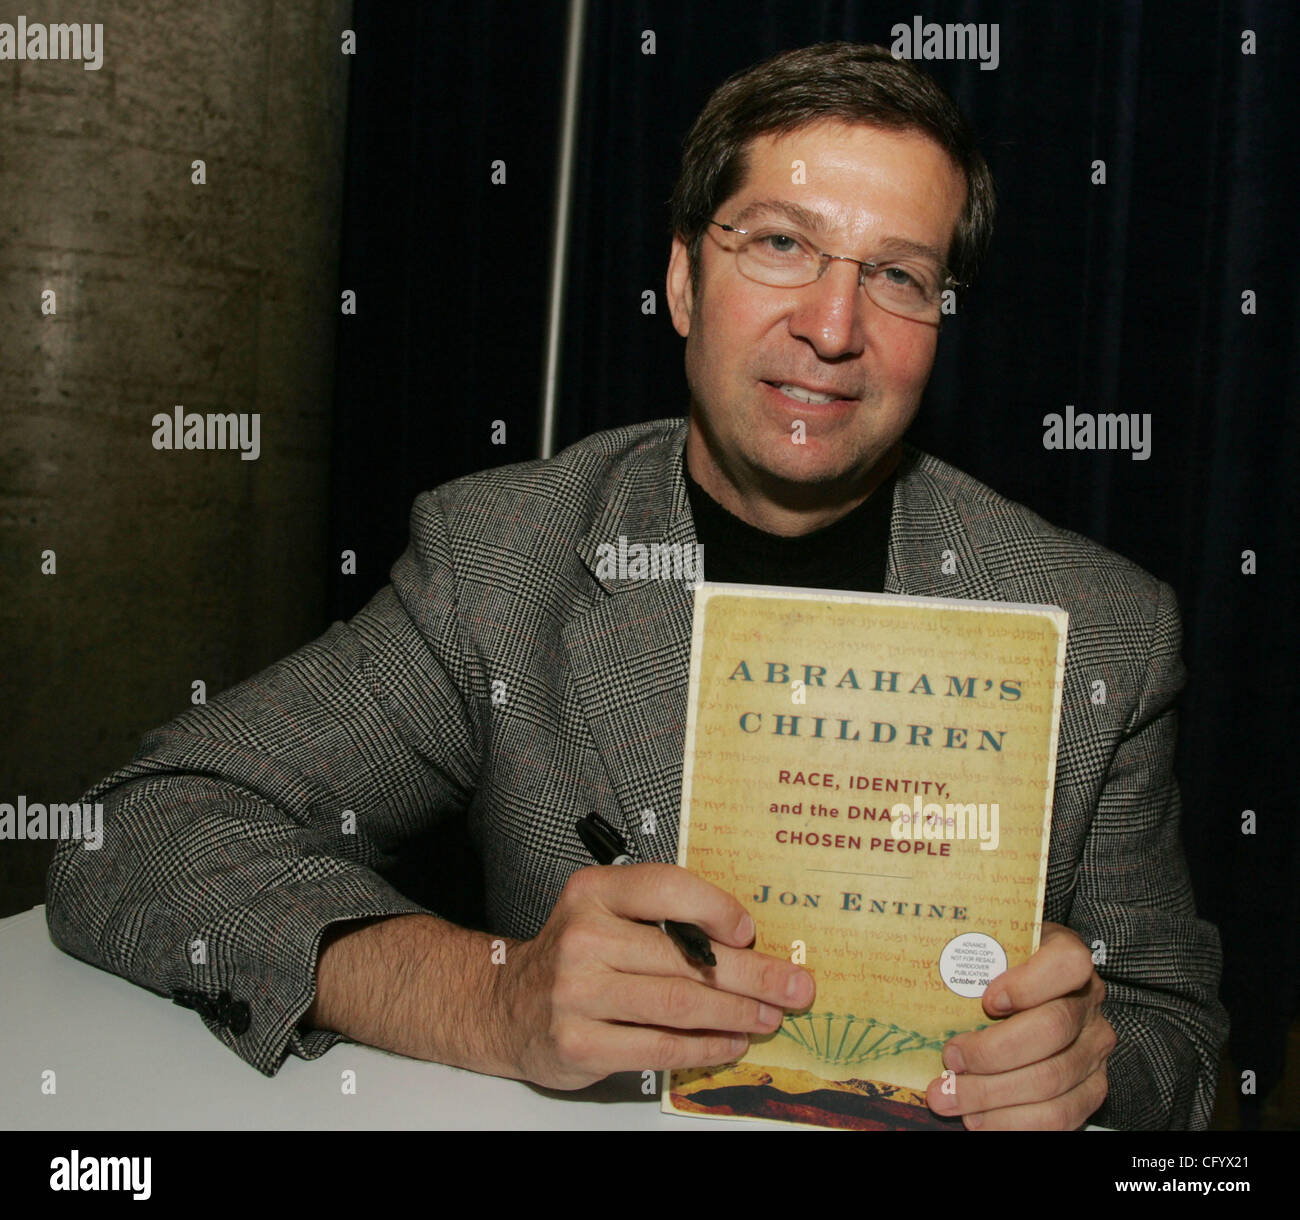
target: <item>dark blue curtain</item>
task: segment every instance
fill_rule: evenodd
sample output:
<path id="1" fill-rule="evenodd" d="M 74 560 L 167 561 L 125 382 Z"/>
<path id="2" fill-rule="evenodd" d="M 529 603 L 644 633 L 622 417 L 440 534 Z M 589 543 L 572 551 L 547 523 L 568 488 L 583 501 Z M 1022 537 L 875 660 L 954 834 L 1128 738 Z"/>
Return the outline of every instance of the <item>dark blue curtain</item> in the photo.
<path id="1" fill-rule="evenodd" d="M 687 412 L 681 343 L 669 321 L 662 291 L 669 243 L 667 208 L 683 134 L 709 94 L 728 74 L 786 48 L 837 38 L 889 44 L 895 21 L 998 22 L 1000 63 L 926 62 L 971 118 L 1000 187 L 999 222 L 984 277 L 948 325 L 913 440 L 1058 524 L 1094 537 L 1171 583 L 1181 598 L 1190 681 L 1183 704 L 1179 756 L 1186 844 L 1201 912 L 1222 929 L 1233 1067 L 1257 1073 L 1258 1095 L 1241 1098 L 1244 1123 L 1281 1077 L 1285 1029 L 1297 1013 L 1298 845 L 1293 801 L 1284 794 L 1296 719 L 1295 542 L 1300 391 L 1295 290 L 1297 91 L 1287 53 L 1300 43 L 1300 9 L 1276 4 L 941 3 L 918 5 L 761 0 L 746 5 L 592 2 L 585 44 L 568 304 L 565 312 L 559 446 L 606 427 Z M 333 547 L 357 551 L 359 573 L 336 577 L 331 616 L 349 616 L 379 587 L 405 542 L 407 514 L 415 494 L 466 472 L 535 457 L 566 11 L 560 3 L 395 6 L 357 1 L 342 283 L 358 292 L 358 314 L 340 318 Z M 1151 413 L 1151 457 L 1045 450 L 1042 417 L 1070 406 L 1085 412 Z M 1258 574 L 1242 574 L 1242 551 L 1257 553 Z M 507 443 L 492 444 L 492 420 L 505 421 Z M 1256 812 L 1256 834 L 1240 832 L 1245 809 Z M 1106 185 L 1092 183 L 1093 161 L 1106 162 Z M 505 161 L 506 183 L 490 182 L 495 160 Z M 645 291 L 655 292 L 657 313 L 642 313 Z M 1244 292 L 1255 293 L 1256 313 L 1242 313 Z M 644 31 L 654 31 L 655 54 L 643 54 Z M 1257 38 L 1255 54 L 1242 54 L 1246 30 Z"/>

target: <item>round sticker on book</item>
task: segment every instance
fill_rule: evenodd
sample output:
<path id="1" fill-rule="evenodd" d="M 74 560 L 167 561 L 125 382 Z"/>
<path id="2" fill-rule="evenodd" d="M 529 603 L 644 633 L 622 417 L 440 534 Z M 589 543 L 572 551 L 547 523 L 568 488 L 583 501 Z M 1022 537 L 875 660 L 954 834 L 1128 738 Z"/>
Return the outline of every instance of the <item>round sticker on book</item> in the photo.
<path id="1" fill-rule="evenodd" d="M 996 940 L 984 933 L 970 932 L 955 937 L 944 947 L 939 960 L 939 971 L 945 986 L 961 997 L 972 998 L 981 997 L 991 981 L 1006 970 L 1008 964 L 1006 952 Z"/>

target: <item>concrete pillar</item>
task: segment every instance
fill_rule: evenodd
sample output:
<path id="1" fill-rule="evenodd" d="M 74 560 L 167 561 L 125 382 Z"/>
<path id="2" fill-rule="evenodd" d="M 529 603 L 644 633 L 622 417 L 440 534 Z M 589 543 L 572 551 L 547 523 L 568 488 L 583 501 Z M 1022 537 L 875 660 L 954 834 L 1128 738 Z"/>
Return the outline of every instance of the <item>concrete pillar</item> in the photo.
<path id="1" fill-rule="evenodd" d="M 327 487 L 334 338 L 340 310 L 337 265 L 348 64 L 340 39 L 351 20 L 351 0 L 169 0 L 0 0 L 0 22 L 14 24 L 102 24 L 102 65 L 88 71 L 80 60 L 0 59 L 0 640 L 1 667 L 0 801 L 71 801 L 133 752 L 142 733 L 184 709 L 198 680 L 214 694 L 304 643 L 325 626 Z M 247 461 L 238 450 L 155 449 L 154 415 L 185 412 L 259 415 L 260 455 Z M 40 902 L 51 845 L 0 841 L 0 916 Z M 42 573 L 45 553 L 54 552 L 55 574 Z"/>

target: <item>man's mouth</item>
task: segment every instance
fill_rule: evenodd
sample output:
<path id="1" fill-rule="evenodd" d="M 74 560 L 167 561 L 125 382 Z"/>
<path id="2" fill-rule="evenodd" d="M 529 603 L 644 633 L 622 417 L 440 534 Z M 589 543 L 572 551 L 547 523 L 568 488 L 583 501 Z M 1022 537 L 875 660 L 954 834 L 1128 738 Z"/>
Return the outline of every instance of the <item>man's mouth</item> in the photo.
<path id="1" fill-rule="evenodd" d="M 779 383 L 772 381 L 764 382 L 792 400 L 808 404 L 824 404 L 847 399 L 847 395 L 834 391 L 825 392 L 790 383 Z"/>

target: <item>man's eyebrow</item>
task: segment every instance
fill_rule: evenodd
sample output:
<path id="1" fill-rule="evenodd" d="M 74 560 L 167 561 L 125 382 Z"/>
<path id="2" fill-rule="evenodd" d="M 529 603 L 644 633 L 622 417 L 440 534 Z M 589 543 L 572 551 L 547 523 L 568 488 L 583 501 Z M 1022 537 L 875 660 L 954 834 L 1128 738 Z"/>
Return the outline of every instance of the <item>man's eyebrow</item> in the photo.
<path id="1" fill-rule="evenodd" d="M 745 222 L 757 216 L 774 213 L 782 215 L 801 227 L 824 236 L 830 231 L 830 224 L 822 214 L 809 210 L 794 202 L 777 199 L 752 201 L 740 210 L 732 222 L 733 227 L 744 227 Z"/>
<path id="2" fill-rule="evenodd" d="M 752 201 L 741 209 L 730 223 L 733 227 L 744 228 L 747 221 L 764 215 L 779 214 L 804 229 L 824 237 L 831 232 L 832 226 L 826 217 L 791 201 L 776 199 Z M 931 245 L 898 236 L 882 238 L 877 244 L 876 253 L 907 253 L 930 258 L 942 265 L 945 260 L 943 253 Z"/>
<path id="3" fill-rule="evenodd" d="M 878 243 L 877 253 L 908 253 L 929 258 L 942 266 L 945 261 L 943 253 L 931 245 L 896 236 L 891 236 L 883 239 Z"/>

